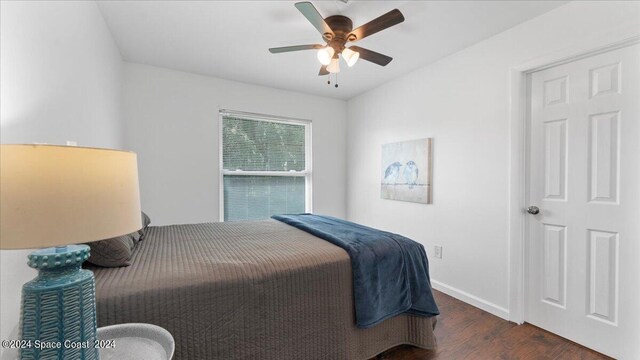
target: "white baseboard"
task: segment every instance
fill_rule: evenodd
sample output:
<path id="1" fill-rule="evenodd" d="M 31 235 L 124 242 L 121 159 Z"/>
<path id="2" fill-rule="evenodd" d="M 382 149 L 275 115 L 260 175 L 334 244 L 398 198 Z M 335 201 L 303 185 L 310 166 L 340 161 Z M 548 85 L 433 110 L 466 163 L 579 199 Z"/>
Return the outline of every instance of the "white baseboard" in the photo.
<path id="1" fill-rule="evenodd" d="M 455 298 L 506 320 L 509 320 L 509 310 L 473 295 L 441 282 L 432 279 L 431 282 L 433 288 Z"/>

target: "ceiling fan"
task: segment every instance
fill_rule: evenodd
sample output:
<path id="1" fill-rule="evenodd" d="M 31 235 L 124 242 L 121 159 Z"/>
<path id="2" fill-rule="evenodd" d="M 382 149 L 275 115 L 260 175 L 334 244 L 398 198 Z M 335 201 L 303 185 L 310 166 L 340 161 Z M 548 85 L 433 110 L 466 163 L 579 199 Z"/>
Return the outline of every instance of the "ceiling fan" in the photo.
<path id="1" fill-rule="evenodd" d="M 336 15 L 323 18 L 311 2 L 299 2 L 294 5 L 320 33 L 327 45 L 315 44 L 269 48 L 270 53 L 280 53 L 304 50 L 318 50 L 317 55 L 318 59 L 322 65 L 318 75 L 326 75 L 340 72 L 339 60 L 340 54 L 349 67 L 353 66 L 359 58 L 383 66 L 391 62 L 392 58 L 383 54 L 357 46 L 346 46 L 346 42 L 354 42 L 400 23 L 405 20 L 401 12 L 397 9 L 392 10 L 385 14 L 355 29 L 351 19 L 345 16 Z"/>

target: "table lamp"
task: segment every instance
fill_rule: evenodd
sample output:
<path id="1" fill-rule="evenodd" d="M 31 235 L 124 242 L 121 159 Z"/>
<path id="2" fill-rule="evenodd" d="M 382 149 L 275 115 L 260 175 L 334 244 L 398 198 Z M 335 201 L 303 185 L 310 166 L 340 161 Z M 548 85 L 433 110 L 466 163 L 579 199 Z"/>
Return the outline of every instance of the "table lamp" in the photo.
<path id="1" fill-rule="evenodd" d="M 136 153 L 94 148 L 42 145 L 0 145 L 0 249 L 20 249 L 41 248 L 28 255 L 28 265 L 39 271 L 37 277 L 23 286 L 20 331 L 22 343 L 20 354 L 21 359 L 99 359 L 98 349 L 93 346 L 96 336 L 95 281 L 91 271 L 81 269 L 81 265 L 89 256 L 89 248 L 85 243 L 127 234 L 142 228 Z"/>

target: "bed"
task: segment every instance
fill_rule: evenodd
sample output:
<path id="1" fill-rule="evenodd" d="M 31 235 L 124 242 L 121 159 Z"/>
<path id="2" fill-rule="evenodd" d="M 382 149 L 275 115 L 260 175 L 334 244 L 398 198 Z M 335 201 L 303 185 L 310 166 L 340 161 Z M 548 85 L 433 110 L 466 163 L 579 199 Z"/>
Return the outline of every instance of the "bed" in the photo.
<path id="1" fill-rule="evenodd" d="M 89 267 L 95 273 L 98 326 L 135 322 L 156 324 L 171 332 L 176 342 L 175 359 L 343 359 L 364 360 L 402 343 L 429 349 L 435 348 L 436 340 L 433 331 L 437 318 L 401 314 L 368 329 L 356 328 L 350 259 L 346 251 L 341 248 L 301 230 L 275 220 L 234 222 L 148 227 L 144 240 L 139 243 L 128 267 L 116 268 Z"/>

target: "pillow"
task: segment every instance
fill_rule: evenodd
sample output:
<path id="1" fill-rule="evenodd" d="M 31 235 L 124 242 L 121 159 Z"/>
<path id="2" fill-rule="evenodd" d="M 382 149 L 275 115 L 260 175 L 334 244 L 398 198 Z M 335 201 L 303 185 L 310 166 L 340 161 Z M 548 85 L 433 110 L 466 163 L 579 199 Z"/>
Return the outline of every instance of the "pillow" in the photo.
<path id="1" fill-rule="evenodd" d="M 151 221 L 148 215 L 141 211 L 141 218 L 143 227 L 138 231 L 125 235 L 113 238 L 92 242 L 87 244 L 90 248 L 90 255 L 88 262 L 98 266 L 107 267 L 122 267 L 131 265 L 130 260 L 137 243 L 142 240 Z"/>
<path id="2" fill-rule="evenodd" d="M 87 244 L 90 248 L 90 255 L 88 262 L 98 266 L 107 267 L 119 267 L 128 266 L 131 264 L 130 260 L 139 234 L 136 232 L 118 237 L 92 242 Z"/>
<path id="3" fill-rule="evenodd" d="M 151 222 L 151 220 L 147 214 L 143 212 L 141 212 L 142 219 L 142 223 L 143 227 L 138 232 L 139 236 L 140 237 L 134 241 L 139 241 L 143 240 L 147 229 Z"/>

